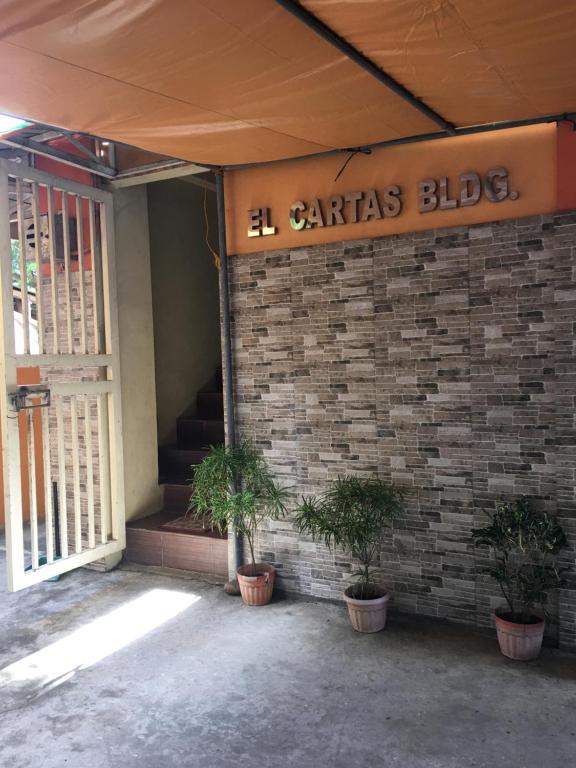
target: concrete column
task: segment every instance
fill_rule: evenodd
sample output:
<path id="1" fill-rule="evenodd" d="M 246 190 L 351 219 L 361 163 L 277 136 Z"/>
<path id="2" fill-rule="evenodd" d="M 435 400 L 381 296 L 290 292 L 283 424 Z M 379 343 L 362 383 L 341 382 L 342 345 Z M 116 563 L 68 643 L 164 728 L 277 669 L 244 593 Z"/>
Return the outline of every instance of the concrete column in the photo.
<path id="1" fill-rule="evenodd" d="M 155 369 L 147 189 L 143 186 L 119 190 L 114 193 L 119 329 L 123 416 L 126 520 L 144 516 L 161 509 L 162 503 L 158 478 Z"/>

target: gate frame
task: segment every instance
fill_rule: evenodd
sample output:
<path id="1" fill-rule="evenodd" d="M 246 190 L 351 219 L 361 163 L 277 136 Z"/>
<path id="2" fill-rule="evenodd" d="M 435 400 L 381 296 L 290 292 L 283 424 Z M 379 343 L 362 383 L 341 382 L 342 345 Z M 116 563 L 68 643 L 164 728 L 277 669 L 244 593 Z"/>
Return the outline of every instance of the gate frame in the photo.
<path id="1" fill-rule="evenodd" d="M 125 518 L 121 386 L 116 279 L 113 196 L 110 192 L 75 182 L 6 160 L 0 160 L 0 414 L 2 426 L 2 467 L 4 482 L 4 507 L 5 513 L 8 590 L 17 591 L 57 575 L 122 551 L 126 542 Z M 106 378 L 101 381 L 54 383 L 47 387 L 55 394 L 105 394 L 108 412 L 107 426 L 108 438 L 110 507 L 108 533 L 112 537 L 109 541 L 42 565 L 25 570 L 20 453 L 20 438 L 18 420 L 11 415 L 10 394 L 19 390 L 16 378 L 18 368 L 37 366 L 96 367 L 106 368 Z M 16 354 L 15 345 L 10 225 L 9 177 L 50 187 L 55 191 L 73 194 L 89 200 L 91 205 L 100 205 L 101 217 L 102 290 L 104 321 L 104 354 L 40 354 Z M 51 498 L 45 498 L 46 507 L 51 506 Z M 39 301 L 41 291 L 37 290 Z"/>

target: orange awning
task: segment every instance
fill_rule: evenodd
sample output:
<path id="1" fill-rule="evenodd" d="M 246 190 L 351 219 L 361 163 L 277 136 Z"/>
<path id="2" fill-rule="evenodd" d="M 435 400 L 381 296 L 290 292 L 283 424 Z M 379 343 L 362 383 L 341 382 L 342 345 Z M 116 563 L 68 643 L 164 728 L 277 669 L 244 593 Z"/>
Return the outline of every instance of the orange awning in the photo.
<path id="1" fill-rule="evenodd" d="M 78 0 L 3 0 L 0 17 L 0 112 L 133 145 L 160 154 L 215 165 L 268 161 L 436 132 L 439 126 L 346 57 L 273 0 L 109 0 L 88 3 Z M 523 120 L 576 110 L 576 4 L 571 0 L 305 0 L 302 5 L 446 120 L 459 127 L 510 120 Z"/>

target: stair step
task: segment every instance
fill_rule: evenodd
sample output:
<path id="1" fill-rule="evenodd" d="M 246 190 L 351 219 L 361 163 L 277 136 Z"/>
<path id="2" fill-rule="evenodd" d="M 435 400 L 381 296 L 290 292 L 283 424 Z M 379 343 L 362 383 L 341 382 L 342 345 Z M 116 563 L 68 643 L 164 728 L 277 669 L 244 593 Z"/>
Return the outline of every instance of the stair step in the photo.
<path id="1" fill-rule="evenodd" d="M 223 376 L 221 368 L 216 371 L 214 376 L 210 384 L 205 388 L 212 392 L 223 392 Z"/>
<path id="2" fill-rule="evenodd" d="M 177 483 L 165 483 L 163 487 L 164 511 L 171 513 L 178 513 L 185 514 L 187 510 L 191 493 L 191 487 L 189 484 Z"/>
<path id="3" fill-rule="evenodd" d="M 179 448 L 188 449 L 205 449 L 209 446 L 214 445 L 220 445 L 224 443 L 224 421 L 217 419 L 212 419 L 186 418 L 182 417 L 177 420 L 177 440 Z"/>
<path id="4" fill-rule="evenodd" d="M 206 450 L 181 449 L 176 446 L 164 446 L 159 448 L 159 472 L 161 477 L 186 481 L 191 478 L 193 471 L 190 467 L 200 464 L 207 454 Z"/>
<path id="5" fill-rule="evenodd" d="M 165 512 L 161 512 L 144 519 L 129 523 L 126 529 L 126 559 L 139 564 L 168 567 L 219 576 L 223 582 L 227 577 L 228 571 L 228 544 L 226 536 L 211 532 L 165 527 L 166 523 L 170 524 L 175 516 Z"/>
<path id="6" fill-rule="evenodd" d="M 224 410 L 223 409 L 223 392 L 200 392 L 197 396 L 197 412 L 198 418 L 206 420 L 223 419 Z"/>

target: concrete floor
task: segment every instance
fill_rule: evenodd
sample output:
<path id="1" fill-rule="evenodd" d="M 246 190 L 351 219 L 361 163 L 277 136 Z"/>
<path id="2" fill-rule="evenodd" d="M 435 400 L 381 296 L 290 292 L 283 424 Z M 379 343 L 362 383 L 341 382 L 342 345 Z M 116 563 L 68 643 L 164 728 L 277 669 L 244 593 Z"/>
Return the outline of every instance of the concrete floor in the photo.
<path id="1" fill-rule="evenodd" d="M 576 658 L 546 649 L 539 661 L 524 665 L 500 658 L 495 640 L 439 623 L 393 617 L 384 633 L 365 637 L 352 633 L 341 605 L 280 599 L 265 608 L 247 608 L 214 585 L 174 573 L 139 571 L 131 566 L 105 575 L 80 569 L 56 583 L 40 585 L 17 595 L 0 590 L 0 765 L 9 768 L 160 768 L 185 767 L 230 768 L 396 766 L 403 768 L 565 768 L 576 763 Z M 176 611 L 181 611 L 141 637 L 136 636 Z M 132 641 L 121 648 L 109 639 L 118 637 Z"/>

